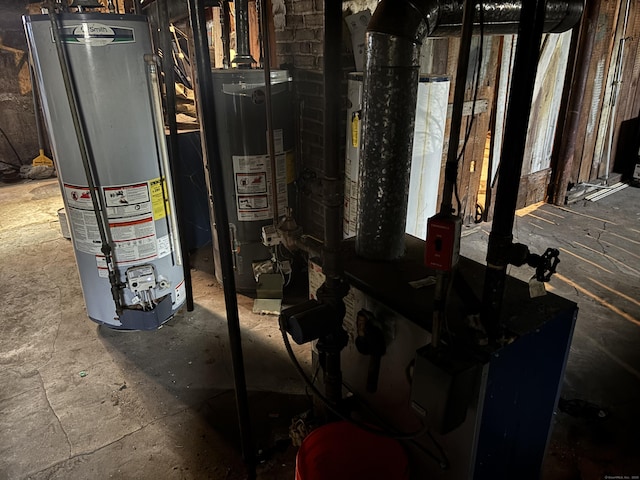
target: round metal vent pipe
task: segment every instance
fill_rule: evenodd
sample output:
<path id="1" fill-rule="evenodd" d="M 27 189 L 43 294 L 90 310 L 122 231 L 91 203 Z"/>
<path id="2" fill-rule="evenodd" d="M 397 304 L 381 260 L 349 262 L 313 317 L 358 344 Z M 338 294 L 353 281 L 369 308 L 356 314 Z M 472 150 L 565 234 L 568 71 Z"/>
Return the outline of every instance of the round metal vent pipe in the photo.
<path id="1" fill-rule="evenodd" d="M 404 255 L 404 241 L 418 77 L 420 44 L 423 38 L 431 36 L 455 36 L 460 34 L 463 14 L 463 1 L 416 0 L 412 2 L 399 2 L 391 0 L 381 0 L 368 26 L 363 91 L 363 107 L 359 211 L 356 238 L 356 253 L 362 257 L 377 260 L 393 260 Z M 522 6 L 522 1 L 492 1 L 483 3 L 476 9 L 476 22 L 483 7 L 483 27 L 485 34 L 517 34 Z M 548 0 L 543 30 L 548 33 L 559 33 L 570 29 L 579 21 L 583 8 L 583 0 L 564 1 Z"/>
<path id="2" fill-rule="evenodd" d="M 256 62 L 252 57 L 250 53 L 249 20 L 249 9 L 248 0 L 235 0 L 234 4 L 235 8 L 236 30 L 236 55 L 232 61 L 239 68 L 251 68 L 251 65 Z"/>

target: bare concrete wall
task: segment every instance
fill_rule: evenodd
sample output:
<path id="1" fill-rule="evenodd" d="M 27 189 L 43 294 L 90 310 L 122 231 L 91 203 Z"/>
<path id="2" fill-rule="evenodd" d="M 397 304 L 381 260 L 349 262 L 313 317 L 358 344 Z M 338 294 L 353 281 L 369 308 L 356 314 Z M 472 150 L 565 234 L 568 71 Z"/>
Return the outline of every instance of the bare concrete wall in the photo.
<path id="1" fill-rule="evenodd" d="M 0 132 L 0 161 L 14 164 L 18 163 L 18 155 L 20 164 L 29 164 L 38 152 L 38 145 L 35 127 L 35 118 L 28 69 L 28 61 L 27 46 L 21 20 L 21 16 L 26 13 L 26 0 L 1 0 L 0 5 L 0 127 L 7 137 Z M 10 143 L 18 154 L 11 149 Z"/>

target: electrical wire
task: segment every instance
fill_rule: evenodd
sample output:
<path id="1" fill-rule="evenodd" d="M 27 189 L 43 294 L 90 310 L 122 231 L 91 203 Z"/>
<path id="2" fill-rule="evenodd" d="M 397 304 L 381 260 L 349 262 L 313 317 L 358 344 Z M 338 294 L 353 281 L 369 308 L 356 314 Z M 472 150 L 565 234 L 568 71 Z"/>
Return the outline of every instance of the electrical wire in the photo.
<path id="1" fill-rule="evenodd" d="M 479 27 L 480 31 L 478 52 L 477 59 L 475 66 L 475 78 L 474 93 L 472 101 L 472 106 L 470 118 L 465 133 L 465 137 L 463 141 L 463 145 L 457 157 L 456 162 L 459 164 L 465 153 L 472 131 L 475 120 L 475 111 L 478 99 L 481 71 L 483 57 L 484 39 L 484 10 L 482 0 L 478 1 L 479 9 Z M 456 177 L 456 181 L 454 184 L 454 194 L 457 204 L 457 214 L 460 215 L 461 207 L 461 202 L 458 187 L 458 181 Z"/>
<path id="2" fill-rule="evenodd" d="M 320 370 L 320 362 L 318 362 L 317 366 L 311 379 L 311 383 L 314 385 Z M 307 385 L 305 385 L 305 392 L 307 396 L 312 397 L 312 394 L 310 393 Z"/>
<path id="3" fill-rule="evenodd" d="M 5 160 L 0 160 L 0 164 L 1 163 L 14 167 L 18 167 L 19 169 L 22 165 L 22 162 L 20 157 L 17 151 L 9 138 L 3 129 L 0 126 L 0 131 L 6 140 L 6 141 L 18 160 L 18 164 L 13 164 L 9 162 L 3 161 Z"/>
<path id="4" fill-rule="evenodd" d="M 316 378 L 312 381 L 307 375 L 295 356 L 288 338 L 287 333 L 281 322 L 280 328 L 285 346 L 288 354 L 294 366 L 310 390 L 321 400 L 328 410 L 341 419 L 350 423 L 367 432 L 377 435 L 398 440 L 409 441 L 416 445 L 419 449 L 437 463 L 443 469 L 447 469 L 450 464 L 447 455 L 442 447 L 433 436 L 428 427 L 426 426 L 415 432 L 408 433 L 392 432 L 382 429 L 374 428 L 369 425 L 354 419 L 340 412 L 318 389 L 314 384 Z M 441 454 L 441 458 L 415 440 L 427 435 Z M 319 366 L 314 376 L 319 372 Z"/>
<path id="5" fill-rule="evenodd" d="M 274 249 L 274 253 L 273 253 L 277 266 L 278 270 L 281 275 L 283 279 L 283 287 L 287 287 L 290 283 L 292 279 L 293 275 L 293 270 L 291 267 L 291 263 L 293 263 L 293 257 L 290 256 L 289 258 L 282 252 L 281 248 L 281 244 L 277 244 Z M 289 268 L 289 273 L 285 275 L 283 265 L 283 261 L 289 261 L 290 265 Z"/>

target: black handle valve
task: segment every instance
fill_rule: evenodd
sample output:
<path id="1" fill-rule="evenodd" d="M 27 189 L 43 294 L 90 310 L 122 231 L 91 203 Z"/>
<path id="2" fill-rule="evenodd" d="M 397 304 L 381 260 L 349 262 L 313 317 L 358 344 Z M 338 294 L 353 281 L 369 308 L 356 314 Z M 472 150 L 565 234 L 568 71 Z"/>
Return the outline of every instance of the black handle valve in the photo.
<path id="1" fill-rule="evenodd" d="M 549 282 L 552 276 L 556 271 L 557 266 L 560 262 L 559 255 L 559 250 L 554 248 L 549 248 L 540 256 L 536 266 L 536 279 L 541 282 Z"/>

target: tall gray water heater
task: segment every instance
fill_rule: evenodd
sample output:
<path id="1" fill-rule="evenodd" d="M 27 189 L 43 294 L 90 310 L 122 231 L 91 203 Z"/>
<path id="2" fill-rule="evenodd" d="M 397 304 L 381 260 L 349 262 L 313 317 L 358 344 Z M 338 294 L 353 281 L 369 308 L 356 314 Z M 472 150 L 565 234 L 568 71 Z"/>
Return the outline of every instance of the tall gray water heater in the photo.
<path id="1" fill-rule="evenodd" d="M 59 32 L 67 52 L 80 110 L 94 163 L 96 192 L 91 191 L 83 163 L 49 17 L 42 15 L 24 17 L 24 24 L 43 107 L 45 121 L 50 136 L 88 315 L 93 321 L 118 329 L 154 329 L 171 318 L 185 301 L 185 289 L 163 125 L 156 68 L 146 16 L 89 13 L 85 14 L 62 14 Z M 110 238 L 122 311 L 118 312 L 111 290 L 98 222 L 102 223 Z M 95 192 L 100 197 L 106 212 L 94 211 L 92 197 Z"/>
<path id="2" fill-rule="evenodd" d="M 235 275 L 236 290 L 250 294 L 257 288 L 252 264 L 271 259 L 271 250 L 262 244 L 261 233 L 263 227 L 274 223 L 271 165 L 268 144 L 265 81 L 264 70 L 227 69 L 212 71 L 215 104 L 225 188 L 227 200 Z M 295 178 L 295 144 L 292 81 L 287 71 L 271 71 L 271 90 L 278 215 L 283 217 L 293 198 L 292 189 Z M 220 282 L 223 278 L 216 260 L 216 276 Z M 214 255 L 219 255 L 216 237 L 214 239 Z"/>

